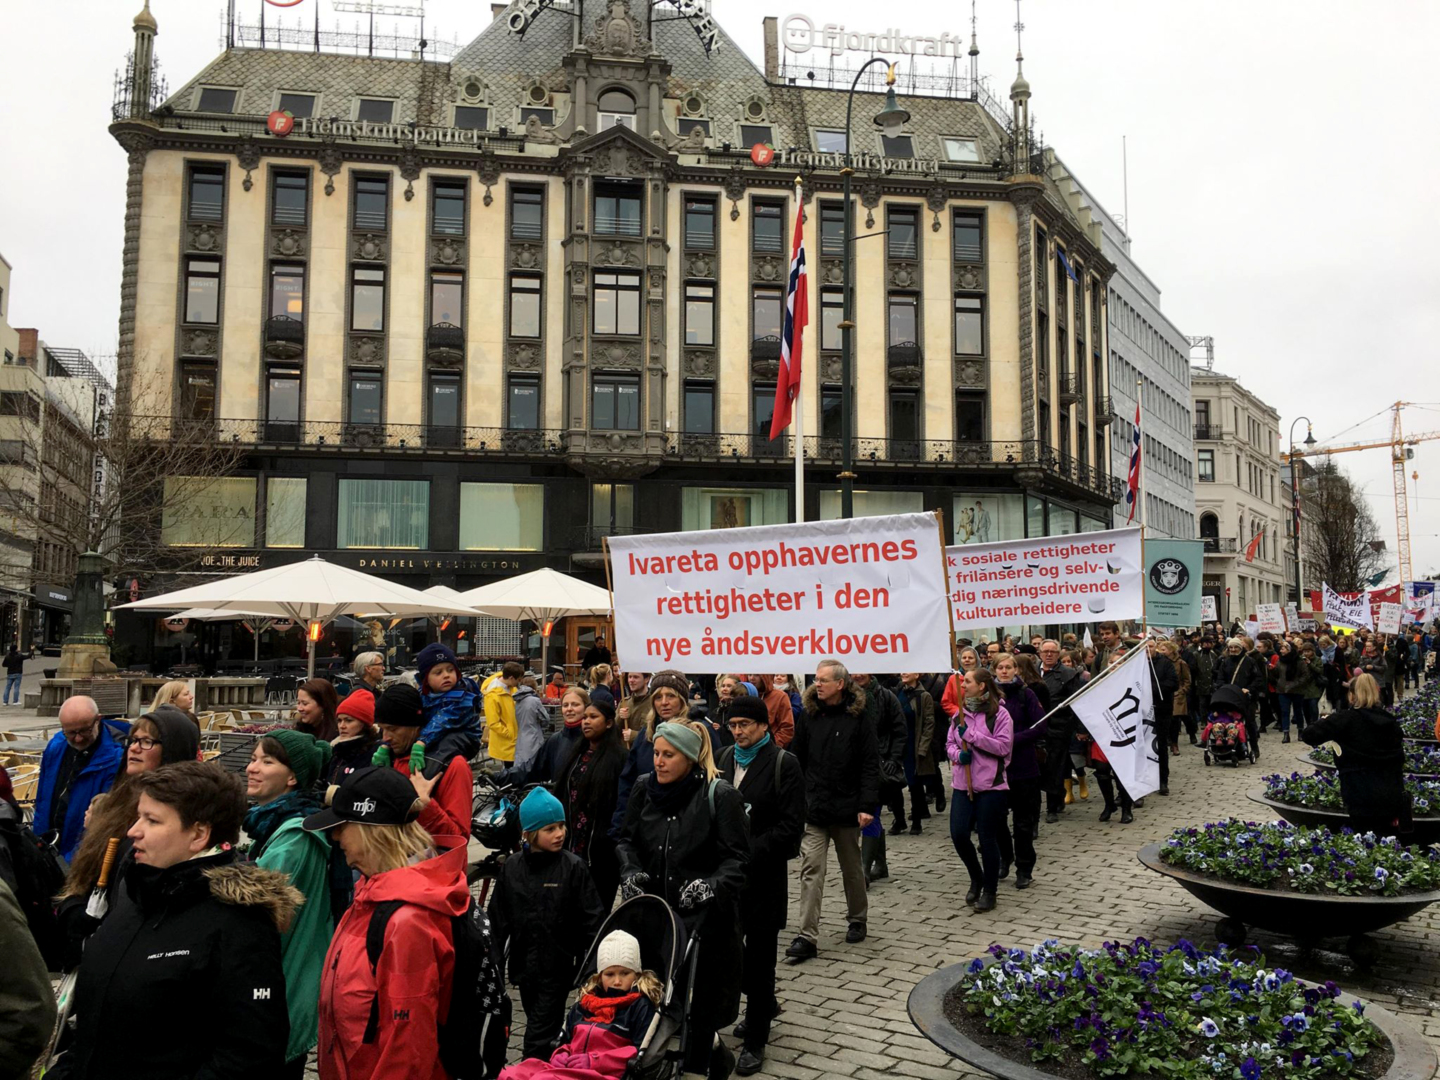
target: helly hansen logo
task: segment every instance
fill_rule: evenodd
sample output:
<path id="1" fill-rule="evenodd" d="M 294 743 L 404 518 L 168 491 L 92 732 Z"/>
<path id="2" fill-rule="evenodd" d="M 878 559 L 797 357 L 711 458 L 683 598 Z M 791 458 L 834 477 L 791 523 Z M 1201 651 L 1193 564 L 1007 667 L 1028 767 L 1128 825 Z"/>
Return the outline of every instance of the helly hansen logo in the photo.
<path id="1" fill-rule="evenodd" d="M 376 810 L 377 806 L 376 802 L 372 799 L 368 798 L 354 805 L 354 812 L 362 816 L 366 816 Z"/>
<path id="2" fill-rule="evenodd" d="M 408 1009 L 394 1009 L 392 1015 L 392 1020 L 399 1021 L 408 1021 L 410 1010 Z"/>
<path id="3" fill-rule="evenodd" d="M 270 1000 L 271 996 L 271 988 L 267 987 L 255 988 L 253 991 L 253 996 L 252 1000 Z"/>

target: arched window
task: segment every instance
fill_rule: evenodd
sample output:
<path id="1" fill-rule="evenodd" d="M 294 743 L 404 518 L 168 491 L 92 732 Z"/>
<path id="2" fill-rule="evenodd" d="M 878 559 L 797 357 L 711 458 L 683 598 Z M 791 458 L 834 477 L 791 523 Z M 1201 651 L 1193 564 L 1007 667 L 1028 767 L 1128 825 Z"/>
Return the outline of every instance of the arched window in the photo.
<path id="1" fill-rule="evenodd" d="M 1199 522 L 1199 536 L 1204 542 L 1205 551 L 1218 551 L 1219 528 L 1218 518 L 1215 514 L 1207 512 L 1201 515 Z"/>
<path id="2" fill-rule="evenodd" d="M 597 101 L 598 129 L 603 131 L 615 126 L 622 126 L 636 131 L 636 105 L 634 97 L 626 91 L 619 89 L 610 89 L 600 94 Z"/>

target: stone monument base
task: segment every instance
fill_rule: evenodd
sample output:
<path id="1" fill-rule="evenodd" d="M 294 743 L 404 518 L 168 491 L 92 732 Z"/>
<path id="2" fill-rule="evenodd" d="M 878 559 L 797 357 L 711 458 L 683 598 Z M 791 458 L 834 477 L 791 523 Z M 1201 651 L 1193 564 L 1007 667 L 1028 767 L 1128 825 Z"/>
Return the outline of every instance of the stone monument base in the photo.
<path id="1" fill-rule="evenodd" d="M 68 643 L 62 646 L 59 666 L 56 673 L 57 679 L 88 679 L 97 674 L 112 674 L 117 670 L 110 658 L 110 647 L 104 644 L 74 644 Z"/>

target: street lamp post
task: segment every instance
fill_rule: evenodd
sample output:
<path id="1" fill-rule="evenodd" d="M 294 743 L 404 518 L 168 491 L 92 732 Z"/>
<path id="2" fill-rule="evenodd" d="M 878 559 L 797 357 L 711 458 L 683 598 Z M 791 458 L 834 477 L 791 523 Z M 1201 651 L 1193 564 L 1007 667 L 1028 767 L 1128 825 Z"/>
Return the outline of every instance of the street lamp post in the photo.
<path id="1" fill-rule="evenodd" d="M 854 478 L 852 409 L 853 405 L 853 302 L 851 281 L 854 237 L 851 195 L 851 124 L 854 94 L 863 73 L 876 63 L 887 63 L 883 58 L 877 57 L 866 62 L 857 72 L 847 96 L 845 135 L 845 162 L 842 170 L 844 218 L 842 319 L 839 325 L 842 333 L 842 369 L 841 382 L 842 400 L 841 439 L 842 443 L 841 500 L 841 518 L 853 518 L 853 484 Z M 887 93 L 884 109 L 873 119 L 886 136 L 897 137 L 910 114 L 899 107 L 893 87 L 895 80 L 895 69 L 892 64 L 887 70 Z"/>
<path id="2" fill-rule="evenodd" d="M 1308 447 L 1316 445 L 1311 428 L 1312 422 L 1307 416 L 1300 416 L 1293 420 L 1289 435 L 1290 453 L 1289 460 L 1291 475 L 1293 534 L 1295 557 L 1295 581 L 1297 610 L 1299 610 L 1303 598 L 1301 564 L 1302 557 L 1300 531 L 1300 479 L 1295 451 L 1294 431 L 1295 425 L 1303 419 L 1307 425 L 1307 434 L 1303 444 Z"/>

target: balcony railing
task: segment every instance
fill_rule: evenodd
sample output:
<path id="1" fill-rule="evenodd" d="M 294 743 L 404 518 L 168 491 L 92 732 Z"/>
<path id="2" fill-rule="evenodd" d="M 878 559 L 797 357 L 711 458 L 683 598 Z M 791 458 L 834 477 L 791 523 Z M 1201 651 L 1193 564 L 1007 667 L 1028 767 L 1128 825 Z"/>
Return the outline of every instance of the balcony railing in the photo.
<path id="1" fill-rule="evenodd" d="M 462 363 L 464 358 L 465 344 L 464 332 L 461 327 L 447 322 L 440 322 L 428 327 L 426 341 L 427 358 L 438 363 Z"/>
<path id="2" fill-rule="evenodd" d="M 1223 434 L 1223 430 L 1219 425 L 1195 423 L 1194 428 L 1194 438 L 1197 440 L 1220 440 Z"/>
<path id="3" fill-rule="evenodd" d="M 1059 392 L 1062 405 L 1073 405 L 1079 403 L 1083 397 L 1083 386 L 1079 376 L 1075 374 L 1062 372 L 1059 379 Z"/>
<path id="4" fill-rule="evenodd" d="M 1112 396 L 1105 395 L 1095 398 L 1095 424 L 1100 425 L 1107 425 L 1112 423 L 1114 419 Z"/>
<path id="5" fill-rule="evenodd" d="M 265 354 L 272 359 L 294 359 L 302 355 L 304 349 L 305 333 L 303 320 L 287 315 L 278 315 L 267 319 L 265 326 Z"/>
<path id="6" fill-rule="evenodd" d="M 131 430 L 135 438 L 198 443 L 217 443 L 248 447 L 343 453 L 356 450 L 392 452 L 455 451 L 473 455 L 504 457 L 561 456 L 564 448 L 564 432 L 551 429 L 516 429 L 409 424 L 348 423 L 333 421 L 272 422 L 261 419 L 217 419 L 207 421 L 176 417 L 138 416 L 133 418 Z"/>
<path id="7" fill-rule="evenodd" d="M 1238 541 L 1234 538 L 1202 537 L 1205 554 L 1235 554 L 1238 550 Z"/>
<path id="8" fill-rule="evenodd" d="M 891 372 L 902 371 L 919 371 L 922 366 L 923 360 L 920 346 L 915 341 L 906 341 L 892 344 L 888 346 L 887 356 L 888 368 Z"/>

